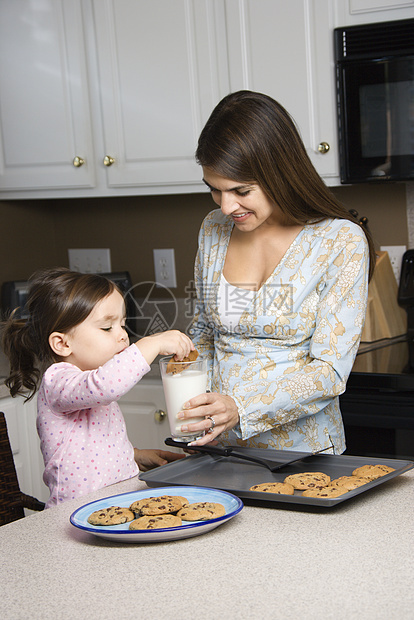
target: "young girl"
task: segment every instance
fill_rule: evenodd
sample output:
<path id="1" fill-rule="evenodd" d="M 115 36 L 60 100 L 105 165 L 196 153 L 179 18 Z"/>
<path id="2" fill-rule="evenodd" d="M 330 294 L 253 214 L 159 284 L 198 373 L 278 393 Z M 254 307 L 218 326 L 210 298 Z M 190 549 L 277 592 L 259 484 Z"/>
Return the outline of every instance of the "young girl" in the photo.
<path id="1" fill-rule="evenodd" d="M 40 271 L 31 278 L 27 304 L 29 315 L 27 321 L 11 317 L 3 323 L 3 348 L 10 361 L 10 374 L 6 382 L 12 396 L 19 394 L 30 398 L 34 396 L 43 373 L 38 395 L 37 427 L 45 464 L 44 481 L 51 493 L 46 507 L 50 507 L 136 475 L 139 471 L 137 463 L 147 468 L 181 457 L 171 452 L 134 449 L 128 439 L 124 418 L 116 401 L 133 387 L 150 369 L 150 365 L 157 356 L 175 354 L 177 361 L 187 356 L 194 347 L 190 339 L 179 331 L 168 331 L 143 338 L 130 346 L 125 326 L 125 306 L 123 296 L 112 281 L 99 275 L 77 273 L 64 268 Z"/>

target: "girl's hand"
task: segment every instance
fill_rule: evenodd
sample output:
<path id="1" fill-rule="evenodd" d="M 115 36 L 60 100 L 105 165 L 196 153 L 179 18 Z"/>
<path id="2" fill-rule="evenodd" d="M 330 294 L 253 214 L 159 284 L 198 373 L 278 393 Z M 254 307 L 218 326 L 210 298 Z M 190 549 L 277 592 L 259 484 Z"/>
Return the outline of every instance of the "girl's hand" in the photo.
<path id="1" fill-rule="evenodd" d="M 182 420 L 183 424 L 181 427 L 182 432 L 189 431 L 210 431 L 213 425 L 210 416 L 214 421 L 214 427 L 211 431 L 206 433 L 203 437 L 189 444 L 190 450 L 192 445 L 204 445 L 213 441 L 224 431 L 232 429 L 239 421 L 239 413 L 235 402 L 232 397 L 214 392 L 202 394 L 188 401 L 185 405 L 182 411 L 178 413 L 178 419 Z M 197 423 L 191 424 L 191 417 L 206 417 L 203 421 Z"/>
<path id="2" fill-rule="evenodd" d="M 148 363 L 151 364 L 158 355 L 175 355 L 175 359 L 179 361 L 188 356 L 190 352 L 195 349 L 194 345 L 187 335 L 177 330 L 171 330 L 158 333 L 143 338 L 135 343 Z"/>
<path id="3" fill-rule="evenodd" d="M 134 448 L 134 458 L 138 465 L 141 472 L 147 471 L 156 467 L 161 466 L 179 459 L 185 458 L 185 454 L 178 453 L 156 449 L 140 449 Z"/>

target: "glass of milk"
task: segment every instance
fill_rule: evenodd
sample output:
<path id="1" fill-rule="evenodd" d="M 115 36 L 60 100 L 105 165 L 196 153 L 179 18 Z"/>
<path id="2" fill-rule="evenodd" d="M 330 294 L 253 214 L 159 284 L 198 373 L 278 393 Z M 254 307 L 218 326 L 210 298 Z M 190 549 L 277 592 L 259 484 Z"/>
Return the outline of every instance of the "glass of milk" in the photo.
<path id="1" fill-rule="evenodd" d="M 207 360 L 200 358 L 194 361 L 186 362 L 177 362 L 173 360 L 174 367 L 173 372 L 167 372 L 168 363 L 171 361 L 171 357 L 160 359 L 160 367 L 163 386 L 171 434 L 172 439 L 183 442 L 191 442 L 203 435 L 204 431 L 193 431 L 181 432 L 181 425 L 189 423 L 196 423 L 202 421 L 204 417 L 191 418 L 191 420 L 181 420 L 177 419 L 177 415 L 183 408 L 185 402 L 194 397 L 206 392 L 207 386 Z"/>

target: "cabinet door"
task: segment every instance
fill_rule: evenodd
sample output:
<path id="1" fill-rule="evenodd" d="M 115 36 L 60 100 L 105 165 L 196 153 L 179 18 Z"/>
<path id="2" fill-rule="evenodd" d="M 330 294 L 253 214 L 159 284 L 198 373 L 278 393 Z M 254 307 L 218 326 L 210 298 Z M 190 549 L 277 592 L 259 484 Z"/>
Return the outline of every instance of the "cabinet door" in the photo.
<path id="1" fill-rule="evenodd" d="M 201 172 L 193 158 L 199 133 L 216 103 L 228 92 L 227 54 L 225 38 L 224 7 L 222 0 L 123 0 L 94 0 L 94 18 L 96 29 L 100 85 L 106 154 L 115 162 L 108 161 L 107 175 L 109 187 L 124 186 L 173 186 L 179 184 L 200 184 Z"/>
<path id="2" fill-rule="evenodd" d="M 180 452 L 180 450 L 168 447 L 164 443 L 165 438 L 169 437 L 170 433 L 168 421 L 166 414 L 166 406 L 161 381 L 149 382 L 142 381 L 120 399 L 119 403 L 126 422 L 128 436 L 131 442 L 135 447 L 143 449 L 145 448 L 162 449 Z"/>
<path id="3" fill-rule="evenodd" d="M 2 0 L 0 4 L 0 128 L 0 190 L 26 190 L 48 188 L 81 187 L 91 187 L 95 184 L 85 48 L 81 0 Z M 77 168 L 73 163 L 75 157 L 81 158 L 85 163 Z"/>
<path id="4" fill-rule="evenodd" d="M 414 18 L 414 0 L 334 0 L 336 5 L 337 17 L 337 27 L 341 26 L 362 24 L 392 20 L 407 19 Z"/>
<path id="5" fill-rule="evenodd" d="M 227 22 L 230 62 L 231 90 L 247 89 L 262 92 L 269 95 L 280 102 L 294 118 L 310 157 L 318 172 L 325 177 L 338 177 L 339 173 L 336 127 L 335 92 L 335 74 L 333 54 L 333 38 L 334 8 L 331 0 L 296 0 L 290 3 L 283 0 L 226 0 Z M 330 145 L 327 153 L 321 153 L 318 146 L 323 143 Z"/>
<path id="6" fill-rule="evenodd" d="M 15 465 L 21 491 L 37 498 L 42 501 L 47 501 L 49 492 L 42 478 L 44 469 L 43 458 L 40 449 L 40 444 L 36 428 L 36 399 L 25 403 L 23 397 L 8 397 L 0 400 L 0 408 L 5 414 L 9 438 L 12 449 Z"/>

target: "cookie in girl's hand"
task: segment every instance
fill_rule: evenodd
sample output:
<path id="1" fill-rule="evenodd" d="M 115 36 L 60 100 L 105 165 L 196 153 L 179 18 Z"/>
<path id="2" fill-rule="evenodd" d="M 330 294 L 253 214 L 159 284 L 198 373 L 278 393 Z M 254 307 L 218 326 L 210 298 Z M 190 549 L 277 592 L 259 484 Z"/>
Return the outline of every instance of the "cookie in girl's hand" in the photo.
<path id="1" fill-rule="evenodd" d="M 199 354 L 197 350 L 195 350 L 190 352 L 189 356 L 184 357 L 182 361 L 178 362 L 173 359 L 172 357 L 167 366 L 166 372 L 168 373 L 177 374 L 182 372 L 187 366 L 186 362 L 192 362 L 197 360 Z"/>

